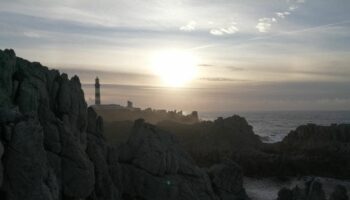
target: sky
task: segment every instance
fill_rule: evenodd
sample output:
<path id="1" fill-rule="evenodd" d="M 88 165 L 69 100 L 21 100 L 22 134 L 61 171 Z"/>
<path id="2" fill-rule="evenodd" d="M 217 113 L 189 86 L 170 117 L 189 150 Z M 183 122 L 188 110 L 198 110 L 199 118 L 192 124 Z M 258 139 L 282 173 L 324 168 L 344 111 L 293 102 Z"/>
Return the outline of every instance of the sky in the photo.
<path id="1" fill-rule="evenodd" d="M 71 76 L 77 74 L 83 83 L 86 99 L 89 104 L 93 103 L 93 83 L 96 76 L 100 78 L 103 103 L 125 104 L 126 100 L 132 100 L 136 106 L 182 110 L 215 111 L 307 110 L 350 110 L 350 0 L 175 0 L 106 0 L 102 1 L 74 0 L 49 1 L 45 0 L 0 0 L 0 49 L 11 48 L 15 50 L 17 55 L 32 61 L 38 61 L 51 68 L 57 68 Z M 154 55 L 174 49 L 189 53 L 196 58 L 196 76 L 187 84 L 178 88 L 167 87 L 155 73 L 152 64 Z"/>

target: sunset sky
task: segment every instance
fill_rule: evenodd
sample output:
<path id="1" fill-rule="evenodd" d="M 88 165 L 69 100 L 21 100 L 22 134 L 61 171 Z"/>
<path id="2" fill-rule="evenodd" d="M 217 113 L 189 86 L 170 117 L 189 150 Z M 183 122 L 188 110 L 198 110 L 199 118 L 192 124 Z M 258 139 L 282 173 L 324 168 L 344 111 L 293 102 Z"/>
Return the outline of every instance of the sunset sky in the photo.
<path id="1" fill-rule="evenodd" d="M 19 56 L 32 61 L 38 61 L 51 68 L 57 68 L 70 75 L 78 74 L 83 84 L 88 103 L 93 103 L 93 89 L 91 85 L 95 77 L 99 75 L 102 85 L 102 102 L 124 104 L 127 99 L 133 100 L 137 106 L 184 110 L 214 111 L 295 110 L 350 110 L 350 0 L 170 0 L 106 0 L 102 1 L 72 0 L 49 1 L 45 0 L 0 0 L 0 49 L 13 48 Z M 155 71 L 155 57 L 174 50 L 180 52 L 185 52 L 195 59 L 196 74 L 192 79 L 179 87 L 169 87 Z"/>

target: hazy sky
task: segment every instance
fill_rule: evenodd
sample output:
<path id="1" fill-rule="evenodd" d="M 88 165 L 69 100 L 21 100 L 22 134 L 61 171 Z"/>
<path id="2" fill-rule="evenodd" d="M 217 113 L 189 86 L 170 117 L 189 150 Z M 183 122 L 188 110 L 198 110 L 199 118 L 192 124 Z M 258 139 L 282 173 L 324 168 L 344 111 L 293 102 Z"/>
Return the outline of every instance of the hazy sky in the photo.
<path id="1" fill-rule="evenodd" d="M 102 1 L 72 0 L 49 1 L 45 0 L 0 0 L 0 48 L 14 48 L 18 56 L 49 66 L 71 74 L 78 74 L 84 84 L 87 102 L 91 103 L 93 91 L 90 85 L 96 75 L 100 76 L 102 84 L 110 84 L 102 88 L 103 102 L 123 104 L 126 99 L 132 99 L 136 105 L 171 109 L 196 110 L 320 110 L 350 110 L 350 0 L 175 0 L 106 0 Z M 153 74 L 151 58 L 155 53 L 173 49 L 190 52 L 199 61 L 197 78 L 183 88 L 164 88 L 161 81 Z"/>

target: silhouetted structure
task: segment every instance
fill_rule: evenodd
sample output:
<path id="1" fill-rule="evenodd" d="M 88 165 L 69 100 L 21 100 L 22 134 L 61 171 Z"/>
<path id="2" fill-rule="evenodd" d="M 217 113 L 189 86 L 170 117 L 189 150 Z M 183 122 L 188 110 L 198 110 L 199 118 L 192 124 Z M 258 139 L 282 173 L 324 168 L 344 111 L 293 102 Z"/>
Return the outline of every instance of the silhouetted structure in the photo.
<path id="1" fill-rule="evenodd" d="M 133 108 L 133 102 L 129 101 L 127 101 L 127 108 Z"/>
<path id="2" fill-rule="evenodd" d="M 100 93 L 100 86 L 99 79 L 100 78 L 96 77 L 95 82 L 95 103 L 96 105 L 100 105 L 101 104 Z"/>

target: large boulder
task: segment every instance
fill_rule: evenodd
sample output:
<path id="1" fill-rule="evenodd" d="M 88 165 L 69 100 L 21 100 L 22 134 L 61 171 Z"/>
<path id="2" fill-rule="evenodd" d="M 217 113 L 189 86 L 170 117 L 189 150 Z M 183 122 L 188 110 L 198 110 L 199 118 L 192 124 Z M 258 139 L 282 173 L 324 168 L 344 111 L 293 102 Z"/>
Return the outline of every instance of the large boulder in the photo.
<path id="1" fill-rule="evenodd" d="M 103 124 L 103 121 L 101 117 L 97 116 L 96 112 L 90 106 L 88 109 L 88 123 L 87 134 L 88 138 L 87 147 L 87 153 L 90 159 L 94 165 L 95 179 L 94 192 L 90 195 L 89 200 L 115 200 L 120 199 L 120 195 L 118 190 L 114 183 L 113 183 L 109 168 L 108 159 L 108 152 L 109 148 L 106 143 L 105 139 L 103 137 L 102 133 L 103 133 L 101 128 Z M 116 159 L 118 157 L 112 157 Z"/>
<path id="2" fill-rule="evenodd" d="M 241 200 L 248 199 L 244 188 L 243 187 L 243 174 L 242 170 L 237 164 L 230 160 L 226 160 L 220 164 L 217 164 L 213 166 L 209 169 L 209 173 L 214 189 L 218 194 L 222 200 Z"/>
<path id="3" fill-rule="evenodd" d="M 2 143 L 0 141 L 0 187 L 2 186 L 3 178 L 4 177 L 3 172 L 3 165 L 1 160 L 4 153 L 4 148 Z"/>
<path id="4" fill-rule="evenodd" d="M 210 180 L 207 174 L 196 166 L 190 156 L 180 148 L 179 144 L 173 135 L 154 126 L 146 123 L 142 120 L 136 120 L 132 133 L 128 141 L 120 150 L 121 173 L 118 180 L 113 180 L 117 183 L 122 183 L 121 188 L 123 197 L 132 198 L 139 198 L 148 200 L 175 199 L 208 199 L 217 199 L 217 197 L 212 189 Z"/>
<path id="5" fill-rule="evenodd" d="M 35 200 L 54 200 L 58 199 L 58 187 L 56 179 L 48 167 L 46 153 L 43 146 L 43 130 L 37 120 L 31 118 L 26 121 L 23 121 L 19 123 L 14 127 L 13 134 L 10 141 L 7 146 L 5 163 L 6 176 L 5 187 L 7 191 L 8 199 L 18 200 L 22 199 Z"/>
<path id="6" fill-rule="evenodd" d="M 0 155 L 4 163 L 0 163 L 0 197 L 7 199 L 60 199 L 64 198 L 75 199 L 87 198 L 94 190 L 95 178 L 94 165 L 86 153 L 87 141 L 86 129 L 87 125 L 87 108 L 79 79 L 74 77 L 68 80 L 68 76 L 55 70 L 51 70 L 37 62 L 30 62 L 16 56 L 13 50 L 0 51 Z M 5 177 L 1 175 L 4 170 Z"/>
<path id="7" fill-rule="evenodd" d="M 276 200 L 326 200 L 325 193 L 323 189 L 322 184 L 318 181 L 314 179 L 309 181 L 305 182 L 305 187 L 302 189 L 297 186 L 296 186 L 291 190 L 287 188 L 282 188 L 278 193 L 278 199 Z"/>
<path id="8" fill-rule="evenodd" d="M 329 200 L 348 200 L 349 198 L 347 194 L 347 190 L 344 186 L 340 185 L 337 185 L 334 190 L 331 194 Z"/>

